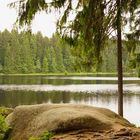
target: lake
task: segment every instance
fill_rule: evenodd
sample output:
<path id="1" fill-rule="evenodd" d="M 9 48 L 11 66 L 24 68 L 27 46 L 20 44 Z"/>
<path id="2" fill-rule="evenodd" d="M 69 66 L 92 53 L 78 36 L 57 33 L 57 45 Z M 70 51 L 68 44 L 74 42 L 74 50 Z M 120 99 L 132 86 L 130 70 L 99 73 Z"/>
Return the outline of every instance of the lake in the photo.
<path id="1" fill-rule="evenodd" d="M 98 77 L 90 76 L 0 76 L 0 106 L 13 107 L 18 106 L 16 105 L 30 104 L 53 103 L 67 103 L 84 104 L 88 105 L 108 108 L 113 111 L 117 112 L 117 78 L 113 76 L 107 77 L 98 75 Z M 124 117 L 130 121 L 140 127 L 140 113 L 139 109 L 140 101 L 140 79 L 136 77 L 123 77 L 124 85 Z"/>

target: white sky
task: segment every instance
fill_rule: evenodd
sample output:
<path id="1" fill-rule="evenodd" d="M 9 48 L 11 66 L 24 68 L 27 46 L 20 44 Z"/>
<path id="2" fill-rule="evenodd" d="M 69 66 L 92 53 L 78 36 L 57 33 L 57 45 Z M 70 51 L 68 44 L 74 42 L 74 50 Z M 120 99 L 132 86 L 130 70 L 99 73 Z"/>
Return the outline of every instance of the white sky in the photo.
<path id="1" fill-rule="evenodd" d="M 56 22 L 56 16 L 53 14 L 49 14 L 48 16 L 45 12 L 41 12 L 41 13 L 36 15 L 35 20 L 33 22 L 32 29 L 33 33 L 36 33 L 37 31 L 41 31 L 44 36 L 46 36 L 51 37 L 54 32 L 55 32 L 56 28 L 55 24 Z M 14 22 L 15 23 L 17 16 L 16 10 L 15 9 L 11 9 L 6 5 L 14 1 L 16 0 L 0 0 L 0 31 L 2 31 L 6 29 L 9 29 L 7 30 L 11 31 L 13 27 Z"/>

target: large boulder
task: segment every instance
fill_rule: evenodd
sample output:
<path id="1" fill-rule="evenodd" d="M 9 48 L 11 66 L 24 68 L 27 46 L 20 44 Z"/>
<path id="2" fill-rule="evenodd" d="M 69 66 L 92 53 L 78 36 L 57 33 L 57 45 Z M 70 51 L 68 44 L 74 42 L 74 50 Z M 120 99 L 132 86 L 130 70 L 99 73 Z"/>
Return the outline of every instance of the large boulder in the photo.
<path id="1" fill-rule="evenodd" d="M 42 104 L 40 105 L 29 105 L 19 106 L 14 109 L 13 113 L 7 116 L 6 120 L 8 124 L 12 127 L 12 130 L 10 134 L 10 138 L 13 140 L 25 140 L 32 136 L 39 136 L 45 132 L 46 131 L 51 131 L 59 133 L 60 132 L 75 130 L 84 129 L 101 130 L 116 129 L 119 125 L 119 129 L 121 127 L 131 126 L 131 124 L 126 120 L 121 117 L 115 113 L 107 109 L 101 108 L 82 105 L 62 104 Z"/>

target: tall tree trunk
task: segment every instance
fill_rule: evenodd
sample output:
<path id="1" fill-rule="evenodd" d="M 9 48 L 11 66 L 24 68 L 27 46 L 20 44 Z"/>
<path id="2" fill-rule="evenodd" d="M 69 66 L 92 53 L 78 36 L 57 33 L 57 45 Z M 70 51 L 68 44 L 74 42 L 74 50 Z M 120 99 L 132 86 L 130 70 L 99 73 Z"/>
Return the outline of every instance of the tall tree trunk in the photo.
<path id="1" fill-rule="evenodd" d="M 121 19 L 122 21 L 121 14 L 121 0 L 117 0 L 117 10 L 118 8 L 117 15 L 117 51 L 118 63 L 117 61 L 118 65 L 118 114 L 121 116 L 123 116 L 123 77 L 122 62 L 122 43 L 121 28 Z"/>

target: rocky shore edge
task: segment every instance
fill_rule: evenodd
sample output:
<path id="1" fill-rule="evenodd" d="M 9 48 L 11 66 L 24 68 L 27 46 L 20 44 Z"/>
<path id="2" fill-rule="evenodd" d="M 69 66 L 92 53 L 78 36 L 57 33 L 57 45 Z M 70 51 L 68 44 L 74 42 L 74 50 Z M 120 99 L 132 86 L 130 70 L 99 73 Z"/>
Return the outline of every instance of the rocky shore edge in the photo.
<path id="1" fill-rule="evenodd" d="M 8 138 L 12 139 L 13 140 L 28 140 L 32 137 L 33 138 L 39 138 L 45 131 L 54 133 L 50 140 L 117 140 L 140 140 L 140 129 L 138 128 L 137 128 L 125 119 L 113 112 L 108 109 L 88 106 L 84 105 L 66 104 L 41 104 L 39 105 L 25 105 L 19 106 L 14 109 L 9 111 L 6 118 L 6 123 L 10 126 L 11 130 L 8 136 Z M 33 139 L 36 140 L 38 139 Z"/>

